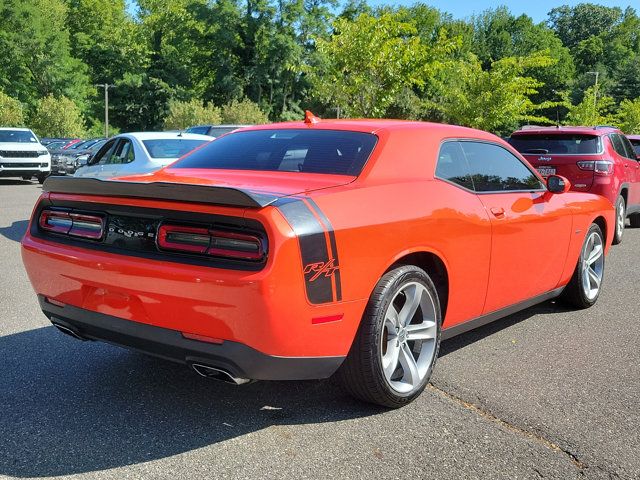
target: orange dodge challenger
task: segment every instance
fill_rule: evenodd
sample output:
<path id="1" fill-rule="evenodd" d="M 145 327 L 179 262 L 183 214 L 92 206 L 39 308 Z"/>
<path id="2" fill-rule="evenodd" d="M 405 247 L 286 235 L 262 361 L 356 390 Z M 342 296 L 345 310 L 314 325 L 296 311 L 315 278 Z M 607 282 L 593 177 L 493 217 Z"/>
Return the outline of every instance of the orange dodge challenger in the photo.
<path id="1" fill-rule="evenodd" d="M 62 331 L 80 339 L 101 340 L 186 364 L 202 375 L 238 384 L 253 380 L 323 379 L 337 372 L 348 391 L 360 399 L 390 407 L 403 406 L 421 393 L 428 381 L 438 354 L 440 341 L 559 295 L 579 309 L 593 305 L 599 295 L 614 222 L 613 206 L 606 199 L 591 194 L 569 192 L 569 181 L 556 175 L 545 180 L 509 145 L 490 133 L 455 126 L 415 122 L 371 120 L 321 120 L 308 114 L 305 121 L 252 127 L 220 137 L 156 173 L 110 181 L 52 176 L 47 180 L 22 243 L 22 258 L 45 315 Z M 104 148 L 97 157 L 110 155 Z"/>

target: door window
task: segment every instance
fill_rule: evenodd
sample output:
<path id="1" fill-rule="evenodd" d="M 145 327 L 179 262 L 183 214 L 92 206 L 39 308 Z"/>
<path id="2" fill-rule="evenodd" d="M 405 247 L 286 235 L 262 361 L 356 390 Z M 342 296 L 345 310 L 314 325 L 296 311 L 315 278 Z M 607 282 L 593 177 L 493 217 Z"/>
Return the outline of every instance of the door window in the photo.
<path id="1" fill-rule="evenodd" d="M 625 151 L 625 157 L 633 160 L 637 160 L 637 156 L 633 147 L 631 143 L 627 137 L 623 135 L 619 135 Z"/>
<path id="2" fill-rule="evenodd" d="M 96 154 L 91 160 L 90 165 L 103 165 L 107 164 L 113 150 L 118 140 L 114 139 L 107 142 L 104 145 Z"/>
<path id="3" fill-rule="evenodd" d="M 476 191 L 480 192 L 545 190 L 544 186 L 536 175 L 518 158 L 506 149 L 498 145 L 489 143 L 472 141 L 461 141 L 460 144 L 468 163 L 472 181 Z"/>
<path id="4" fill-rule="evenodd" d="M 456 141 L 449 141 L 442 144 L 438 156 L 435 175 L 439 178 L 461 186 L 470 190 L 474 189 L 467 162 L 459 143 Z"/>
<path id="5" fill-rule="evenodd" d="M 117 145 L 110 154 L 108 163 L 114 165 L 119 165 L 129 163 L 134 160 L 133 151 L 133 146 L 130 140 L 126 139 L 121 139 Z"/>

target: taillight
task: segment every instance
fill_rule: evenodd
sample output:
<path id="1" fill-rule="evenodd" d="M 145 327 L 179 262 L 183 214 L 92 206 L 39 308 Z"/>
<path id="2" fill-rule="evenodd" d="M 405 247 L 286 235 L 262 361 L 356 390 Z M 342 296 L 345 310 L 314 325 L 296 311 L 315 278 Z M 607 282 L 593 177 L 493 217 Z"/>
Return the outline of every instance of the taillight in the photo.
<path id="1" fill-rule="evenodd" d="M 46 231 L 78 237 L 97 240 L 102 238 L 104 230 L 104 218 L 99 216 L 61 211 L 47 210 L 43 210 L 40 215 L 39 221 L 39 225 L 41 229 Z"/>
<path id="2" fill-rule="evenodd" d="M 201 227 L 192 227 L 166 224 L 159 227 L 157 239 L 159 249 L 219 257 L 223 257 L 246 260 L 261 260 L 264 256 L 263 242 L 260 237 L 250 234 L 218 230 Z"/>
<path id="3" fill-rule="evenodd" d="M 578 161 L 577 165 L 581 170 L 585 170 L 594 171 L 595 174 L 605 176 L 613 174 L 614 167 L 613 162 L 608 160 L 599 160 L 597 161 Z"/>

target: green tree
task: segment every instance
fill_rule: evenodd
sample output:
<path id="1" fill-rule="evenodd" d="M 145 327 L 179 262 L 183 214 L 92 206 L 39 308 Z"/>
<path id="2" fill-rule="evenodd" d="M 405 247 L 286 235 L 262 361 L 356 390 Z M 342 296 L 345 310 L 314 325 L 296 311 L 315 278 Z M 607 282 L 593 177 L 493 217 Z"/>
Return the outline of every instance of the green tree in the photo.
<path id="1" fill-rule="evenodd" d="M 612 111 L 615 103 L 612 97 L 601 94 L 595 86 L 587 89 L 581 102 L 570 107 L 566 118 L 565 123 L 570 125 L 587 126 L 591 126 L 614 123 L 615 121 L 612 115 Z"/>
<path id="2" fill-rule="evenodd" d="M 222 107 L 221 112 L 221 120 L 223 124 L 263 124 L 268 122 L 268 116 L 260 109 L 259 105 L 247 99 L 240 100 L 233 100 Z"/>
<path id="3" fill-rule="evenodd" d="M 188 102 L 172 101 L 169 104 L 169 112 L 164 121 L 164 128 L 182 130 L 194 125 L 209 124 L 219 124 L 221 121 L 221 113 L 220 109 L 214 106 L 205 106 L 199 101 L 194 99 Z"/>
<path id="4" fill-rule="evenodd" d="M 84 135 L 85 131 L 85 126 L 80 109 L 73 101 L 65 97 L 56 97 L 50 95 L 37 102 L 35 107 L 30 116 L 30 125 L 35 132 L 42 137 L 80 137 Z"/>
<path id="5" fill-rule="evenodd" d="M 626 99 L 622 101 L 617 112 L 616 119 L 617 117 L 617 123 L 622 130 L 627 134 L 640 134 L 640 96 L 632 100 Z"/>
<path id="6" fill-rule="evenodd" d="M 553 65 L 553 59 L 543 54 L 527 57 L 506 57 L 493 62 L 490 69 L 484 71 L 479 60 L 472 55 L 467 61 L 451 61 L 437 78 L 437 95 L 432 99 L 433 107 L 439 110 L 444 121 L 499 133 L 507 133 L 523 123 L 553 123 L 548 119 L 535 113 L 550 104 L 536 104 L 530 98 L 536 94 L 541 83 L 533 78 L 522 75 L 528 69 Z"/>
<path id="7" fill-rule="evenodd" d="M 315 95 L 323 101 L 338 107 L 346 116 L 367 117 L 382 116 L 397 96 L 404 88 L 424 85 L 424 69 L 426 62 L 427 49 L 418 36 L 415 24 L 399 21 L 394 14 L 384 13 L 378 18 L 363 13 L 353 22 L 343 18 L 337 19 L 334 23 L 335 34 L 329 39 L 318 38 L 317 46 L 326 61 L 320 68 L 309 72 Z"/>
<path id="8" fill-rule="evenodd" d="M 0 91 L 0 126 L 7 127 L 24 125 L 24 111 L 22 103 Z"/>

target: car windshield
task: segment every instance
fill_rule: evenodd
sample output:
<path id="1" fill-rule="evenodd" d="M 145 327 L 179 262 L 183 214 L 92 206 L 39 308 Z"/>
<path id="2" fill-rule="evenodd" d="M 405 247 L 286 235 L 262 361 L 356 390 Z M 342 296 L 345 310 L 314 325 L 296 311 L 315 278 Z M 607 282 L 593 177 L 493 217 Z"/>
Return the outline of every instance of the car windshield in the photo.
<path id="1" fill-rule="evenodd" d="M 242 127 L 237 127 L 233 126 L 231 127 L 211 127 L 208 132 L 207 134 L 211 136 L 218 137 Z"/>
<path id="2" fill-rule="evenodd" d="M 23 130 L 0 130 L 0 142 L 6 142 L 29 143 L 37 143 L 37 140 L 35 136 L 32 132 Z"/>
<path id="3" fill-rule="evenodd" d="M 373 134 L 349 131 L 285 129 L 281 130 L 255 130 L 234 133 L 218 139 L 175 164 L 173 168 L 193 168 L 216 169 L 302 172 L 348 175 L 357 176 L 361 171 L 377 142 L 377 137 Z"/>
<path id="4" fill-rule="evenodd" d="M 637 155 L 640 155 L 640 139 L 629 139 Z"/>
<path id="5" fill-rule="evenodd" d="M 521 153 L 526 154 L 568 154 L 572 155 L 579 154 L 595 154 L 601 152 L 600 138 L 594 135 L 574 134 L 520 134 L 511 136 L 509 143 Z"/>
<path id="6" fill-rule="evenodd" d="M 170 158 L 178 158 L 208 141 L 206 140 L 197 140 L 189 139 L 173 138 L 171 139 L 161 139 L 143 140 L 143 143 L 149 154 L 153 158 L 163 159 Z"/>

